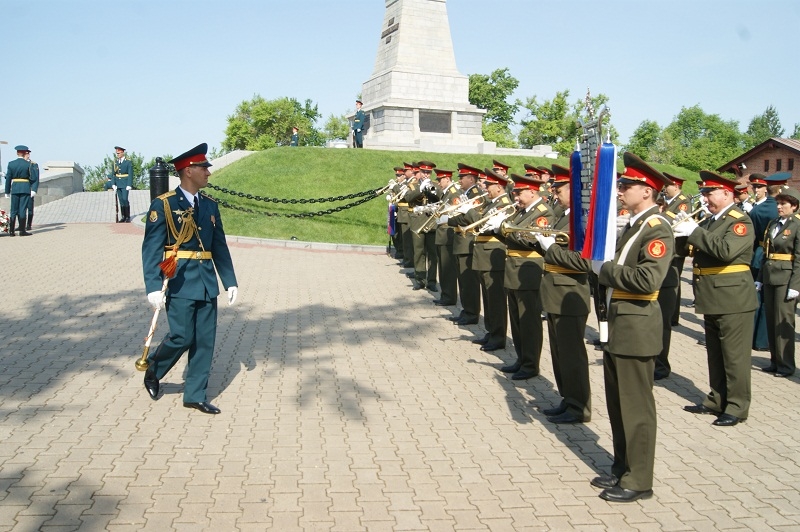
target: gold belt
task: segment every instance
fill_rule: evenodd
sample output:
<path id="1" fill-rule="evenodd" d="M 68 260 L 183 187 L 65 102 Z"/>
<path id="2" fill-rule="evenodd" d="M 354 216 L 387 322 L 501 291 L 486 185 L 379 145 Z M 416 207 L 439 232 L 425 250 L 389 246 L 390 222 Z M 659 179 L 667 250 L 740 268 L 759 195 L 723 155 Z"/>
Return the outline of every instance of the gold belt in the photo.
<path id="1" fill-rule="evenodd" d="M 738 264 L 736 265 L 732 265 L 717 267 L 711 267 L 705 268 L 693 267 L 693 274 L 701 276 L 708 275 L 724 274 L 744 272 L 750 272 L 750 266 L 743 264 Z"/>
<path id="2" fill-rule="evenodd" d="M 512 257 L 537 258 L 543 258 L 537 251 L 529 250 L 507 250 L 507 256 Z"/>
<path id="3" fill-rule="evenodd" d="M 189 259 L 204 260 L 208 260 L 212 259 L 212 252 L 208 251 L 198 251 L 180 250 L 176 253 L 171 251 L 165 251 L 165 257 L 170 257 L 176 255 L 178 259 Z"/>
<path id="4" fill-rule="evenodd" d="M 767 259 L 771 260 L 786 261 L 793 261 L 794 259 L 794 255 L 790 254 L 789 254 L 772 253 L 767 256 Z"/>
<path id="5" fill-rule="evenodd" d="M 128 177 L 129 174 L 125 173 L 127 174 L 115 174 L 116 177 Z"/>
<path id="6" fill-rule="evenodd" d="M 570 269 L 555 265 L 546 263 L 544 267 L 545 271 L 553 273 L 566 274 L 570 274 L 574 275 L 579 274 L 583 274 L 587 273 Z"/>
<path id="7" fill-rule="evenodd" d="M 396 206 L 401 207 L 407 207 L 408 205 L 408 203 L 406 202 L 400 202 L 396 204 L 398 205 Z"/>
<path id="8" fill-rule="evenodd" d="M 613 300 L 617 299 L 624 300 L 638 300 L 653 301 L 657 300 L 659 294 L 659 290 L 653 293 L 639 294 L 641 293 L 632 293 L 617 289 L 614 289 L 612 293 L 611 299 Z"/>
<path id="9" fill-rule="evenodd" d="M 23 182 L 25 183 L 30 182 L 29 179 L 25 178 L 14 178 L 16 179 L 12 179 L 12 183 L 16 183 Z"/>
<path id="10" fill-rule="evenodd" d="M 493 236 L 484 236 L 478 235 L 480 236 L 477 236 L 475 241 L 480 243 L 491 242 L 500 242 L 500 241 L 497 237 Z"/>

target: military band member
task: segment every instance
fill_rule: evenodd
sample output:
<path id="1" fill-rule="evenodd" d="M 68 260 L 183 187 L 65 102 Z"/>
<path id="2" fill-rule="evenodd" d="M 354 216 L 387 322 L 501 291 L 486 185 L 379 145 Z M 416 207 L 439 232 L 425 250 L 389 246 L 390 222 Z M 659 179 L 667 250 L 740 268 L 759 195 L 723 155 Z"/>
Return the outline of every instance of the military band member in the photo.
<path id="1" fill-rule="evenodd" d="M 795 374 L 795 315 L 797 307 L 797 299 L 800 292 L 800 215 L 797 210 L 800 203 L 800 192 L 792 188 L 786 188 L 775 197 L 779 216 L 768 226 L 765 237 L 763 261 L 755 287 L 763 293 L 770 353 L 770 365 L 761 369 L 778 377 L 787 377 Z"/>
<path id="2" fill-rule="evenodd" d="M 743 212 L 748 213 L 752 210 L 753 206 L 752 200 L 750 196 L 750 188 L 749 184 L 740 184 L 735 187 L 736 202 L 736 206 L 742 210 Z"/>
<path id="3" fill-rule="evenodd" d="M 119 146 L 115 146 L 116 159 L 113 166 L 113 170 L 108 176 L 112 184 L 112 188 L 117 195 L 122 216 L 117 222 L 131 222 L 129 196 L 129 191 L 132 190 L 133 180 L 133 169 L 132 162 L 126 158 L 126 149 Z"/>
<path id="4" fill-rule="evenodd" d="M 439 274 L 439 282 L 441 290 L 440 297 L 433 302 L 438 306 L 455 306 L 458 298 L 458 268 L 453 251 L 454 231 L 448 224 L 449 214 L 439 216 L 436 220 L 435 242 L 437 250 Z M 439 196 L 443 206 L 449 206 L 459 201 L 461 190 L 452 180 L 453 171 L 449 170 L 437 169 L 435 173 L 438 184 Z"/>
<path id="5" fill-rule="evenodd" d="M 397 215 L 396 219 L 401 237 L 403 262 L 402 264 L 403 268 L 413 268 L 413 247 L 410 230 L 410 215 L 408 203 L 404 198 L 405 194 L 403 190 L 408 187 L 413 177 L 413 165 L 410 163 L 403 163 L 404 171 L 402 179 L 398 176 L 398 183 L 393 189 L 393 193 L 400 196 L 397 202 Z M 413 279 L 413 274 L 408 276 Z"/>
<path id="6" fill-rule="evenodd" d="M 143 385 L 153 400 L 159 399 L 160 381 L 178 361 L 182 354 L 188 350 L 188 356 L 183 399 L 184 407 L 196 409 L 207 414 L 219 414 L 220 410 L 208 401 L 206 392 L 215 344 L 217 318 L 218 274 L 227 292 L 229 305 L 233 305 L 238 294 L 237 282 L 218 207 L 215 201 L 200 195 L 199 190 L 207 186 L 210 164 L 206 158 L 207 144 L 203 143 L 170 161 L 179 173 L 181 183 L 179 187 L 156 198 L 150 206 L 142 247 L 143 273 L 148 300 L 154 308 L 166 308 L 170 331 L 158 347 L 149 354 Z M 164 274 L 159 263 L 172 257 L 177 258 L 177 270 L 162 292 Z"/>
<path id="7" fill-rule="evenodd" d="M 557 180 L 569 179 L 570 173 L 570 169 L 557 164 L 553 164 L 551 169 L 552 173 L 552 181 L 550 181 L 549 186 L 552 187 L 552 184 Z M 548 203 L 551 207 L 556 215 L 561 217 L 564 207 L 559 204 L 557 197 L 553 192 L 551 188 L 547 189 L 551 193 L 548 199 Z"/>
<path id="8" fill-rule="evenodd" d="M 603 356 L 606 397 L 613 438 L 614 458 L 610 476 L 601 476 L 592 480 L 592 485 L 605 489 L 599 496 L 611 502 L 628 502 L 652 496 L 653 474 L 657 426 L 656 410 L 653 390 L 655 358 L 661 350 L 661 333 L 662 321 L 657 300 L 658 291 L 669 268 L 673 255 L 674 242 L 672 230 L 659 213 L 655 200 L 667 180 L 661 173 L 631 153 L 623 153 L 625 171 L 618 182 L 620 200 L 631 213 L 629 226 L 617 241 L 614 261 L 592 261 L 592 269 L 598 275 L 599 283 L 609 288 L 609 341 Z"/>
<path id="9" fill-rule="evenodd" d="M 511 380 L 522 380 L 538 376 L 543 339 L 542 306 L 540 291 L 544 261 L 542 257 L 543 250 L 536 240 L 526 238 L 524 233 L 510 232 L 503 239 L 507 248 L 504 277 L 504 286 L 506 290 L 511 333 L 517 358 L 513 364 L 500 368 L 504 373 L 511 373 Z M 506 224 L 517 227 L 551 227 L 555 221 L 552 211 L 538 193 L 543 181 L 512 174 L 517 195 L 518 211 L 505 219 Z"/>
<path id="10" fill-rule="evenodd" d="M 417 179 L 412 179 L 405 197 L 410 209 L 410 222 L 415 276 L 413 282 L 413 290 L 419 290 L 425 288 L 431 291 L 437 291 L 437 262 L 435 239 L 435 228 L 431 229 L 422 227 L 429 216 L 422 209 L 429 203 L 434 203 L 438 201 L 435 187 L 430 178 L 432 171 L 436 165 L 429 161 L 420 161 L 414 165 L 417 172 Z"/>
<path id="11" fill-rule="evenodd" d="M 751 262 L 751 272 L 754 280 L 758 278 L 759 268 L 763 261 L 763 246 L 765 234 L 768 224 L 778 216 L 776 203 L 773 196 L 769 194 L 767 179 L 764 174 L 754 173 L 749 176 L 749 181 L 754 194 L 754 206 L 748 214 L 752 222 L 754 234 L 753 251 Z M 766 314 L 763 304 L 763 294 L 757 294 L 758 304 L 755 314 L 754 334 L 752 340 L 752 349 L 758 351 L 769 351 L 769 346 L 766 322 Z"/>
<path id="12" fill-rule="evenodd" d="M 459 181 L 464 199 L 458 211 L 448 218 L 448 225 L 454 228 L 453 252 L 456 259 L 458 270 L 458 291 L 462 309 L 459 315 L 451 319 L 457 325 L 469 325 L 478 323 L 481 303 L 481 290 L 477 272 L 473 268 L 473 258 L 472 253 L 475 241 L 474 233 L 470 231 L 459 231 L 458 227 L 465 227 L 479 219 L 481 197 L 483 193 L 482 189 L 476 184 L 480 171 L 473 167 L 459 163 Z"/>
<path id="13" fill-rule="evenodd" d="M 493 171 L 507 180 L 506 193 L 511 197 L 514 187 L 514 182 L 513 178 L 509 174 L 510 166 L 497 160 L 493 160 L 493 164 L 492 169 Z"/>
<path id="14" fill-rule="evenodd" d="M 395 251 L 394 258 L 402 264 L 405 260 L 404 256 L 403 239 L 402 229 L 398 220 L 400 212 L 396 202 L 390 207 L 393 212 L 394 219 L 389 222 L 393 221 L 394 233 L 391 238 Z M 398 193 L 400 187 L 404 179 L 405 168 L 402 166 L 394 166 L 396 184 L 389 189 L 388 194 L 393 196 Z M 406 210 L 406 216 L 408 214 Z"/>
<path id="15" fill-rule="evenodd" d="M 664 322 L 662 344 L 662 350 L 656 359 L 654 380 L 660 380 L 668 377 L 671 372 L 671 366 L 669 360 L 672 326 L 678 325 L 679 319 L 681 292 L 681 276 L 686 256 L 676 248 L 669 271 L 659 291 L 658 300 Z M 688 214 L 692 212 L 691 199 L 681 191 L 684 179 L 680 177 L 664 172 L 664 176 L 670 181 L 663 189 L 665 205 L 663 211 L 666 220 L 671 225 L 680 213 Z"/>
<path id="16" fill-rule="evenodd" d="M 39 179 L 38 165 L 29 160 L 30 149 L 24 145 L 15 146 L 18 158 L 8 163 L 5 179 L 5 196 L 11 196 L 9 218 L 9 236 L 16 236 L 15 229 L 16 220 L 19 220 L 19 236 L 29 236 L 27 229 L 26 217 L 30 203 L 38 191 Z"/>
<path id="17" fill-rule="evenodd" d="M 590 291 L 587 277 L 591 269 L 591 262 L 581 257 L 580 252 L 569 250 L 567 244 L 555 245 L 555 237 L 536 235 L 537 240 L 546 252 L 544 258 L 545 263 L 541 286 L 542 305 L 547 317 L 551 356 L 557 389 L 562 399 L 556 407 L 542 410 L 549 422 L 566 424 L 587 422 L 591 420 L 591 389 L 589 379 L 588 356 L 584 339 L 585 330 L 590 308 Z M 556 177 L 551 187 L 552 192 L 564 208 L 562 216 L 556 220 L 554 227 L 556 231 L 570 233 L 570 175 Z"/>
<path id="18" fill-rule="evenodd" d="M 708 363 L 710 392 L 700 404 L 685 406 L 684 410 L 696 414 L 713 414 L 718 418 L 712 423 L 717 426 L 733 426 L 747 418 L 751 400 L 751 342 L 753 337 L 754 311 L 758 305 L 750 267 L 755 237 L 751 219 L 734 205 L 735 182 L 710 171 L 701 171 L 699 188 L 712 215 L 699 225 L 692 220 L 685 220 L 674 227 L 675 237 L 689 237 L 679 240 L 681 246 L 691 245 L 693 249 L 693 282 L 695 298 L 695 313 L 703 314 Z"/>
<path id="19" fill-rule="evenodd" d="M 485 203 L 479 218 L 484 218 L 494 213 L 494 215 L 481 226 L 475 228 L 477 232 L 473 249 L 473 268 L 478 274 L 483 302 L 485 336 L 472 342 L 481 345 L 482 351 L 493 351 L 505 348 L 508 323 L 508 309 L 504 285 L 506 246 L 496 234 L 503 218 L 513 211 L 514 205 L 505 192 L 507 181 L 501 176 L 490 169 L 485 169 L 487 194 L 489 201 Z"/>

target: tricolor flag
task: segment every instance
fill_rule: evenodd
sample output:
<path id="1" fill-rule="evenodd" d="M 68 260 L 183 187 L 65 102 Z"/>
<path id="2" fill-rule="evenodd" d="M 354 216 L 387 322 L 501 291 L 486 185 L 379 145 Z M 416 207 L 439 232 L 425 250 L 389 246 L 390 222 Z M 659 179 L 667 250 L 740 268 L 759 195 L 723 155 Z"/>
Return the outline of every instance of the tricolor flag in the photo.
<path id="1" fill-rule="evenodd" d="M 616 175 L 616 169 L 617 147 L 611 143 L 604 143 L 598 149 L 595 167 L 588 219 L 582 257 L 586 259 L 608 261 L 614 259 L 616 240 L 616 204 L 617 198 Z"/>

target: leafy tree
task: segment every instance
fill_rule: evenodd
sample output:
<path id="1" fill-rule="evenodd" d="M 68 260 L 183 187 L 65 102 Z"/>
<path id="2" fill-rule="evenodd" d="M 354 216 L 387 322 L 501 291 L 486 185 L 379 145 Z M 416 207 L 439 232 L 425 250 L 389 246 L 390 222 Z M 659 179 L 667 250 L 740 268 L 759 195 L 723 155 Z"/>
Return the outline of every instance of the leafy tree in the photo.
<path id="1" fill-rule="evenodd" d="M 350 124 L 345 114 L 337 116 L 331 114 L 326 121 L 323 130 L 325 140 L 337 140 L 339 139 L 344 140 L 348 138 L 350 130 Z"/>
<path id="2" fill-rule="evenodd" d="M 740 154 L 744 149 L 744 137 L 739 131 L 737 121 L 724 121 L 716 114 L 710 115 L 703 112 L 699 105 L 688 108 L 683 108 L 670 125 L 664 130 L 674 142 L 674 150 L 668 155 L 669 160 L 663 162 L 697 171 L 704 169 L 715 168 Z"/>
<path id="3" fill-rule="evenodd" d="M 508 99 L 518 86 L 520 82 L 508 73 L 508 68 L 494 70 L 490 75 L 476 74 L 469 75 L 469 103 L 487 111 L 482 118 L 482 133 L 485 140 L 496 142 L 499 147 L 516 147 L 517 145 L 509 128 L 514 124 L 514 116 L 519 108 L 518 103 L 509 103 Z"/>
<path id="4" fill-rule="evenodd" d="M 796 140 L 800 140 L 800 123 L 796 123 L 794 126 L 794 130 L 790 138 Z"/>
<path id="5" fill-rule="evenodd" d="M 662 131 L 658 124 L 654 121 L 650 120 L 644 120 L 636 129 L 629 140 L 626 150 L 631 152 L 645 160 L 652 161 L 654 156 L 650 153 L 657 150 Z"/>
<path id="6" fill-rule="evenodd" d="M 773 137 L 783 137 L 785 131 L 782 127 L 778 115 L 777 111 L 771 104 L 762 115 L 757 116 L 752 119 L 745 134 L 746 149 L 749 149 Z"/>
<path id="7" fill-rule="evenodd" d="M 317 105 L 314 105 L 310 99 L 306 100 L 304 105 L 293 98 L 284 97 L 273 100 L 266 100 L 259 95 L 255 95 L 252 100 L 240 102 L 233 115 L 229 116 L 225 139 L 222 144 L 222 148 L 229 151 L 240 149 L 259 151 L 279 146 L 288 146 L 291 140 L 292 128 L 297 126 L 301 145 L 320 145 L 324 142 L 323 137 L 315 128 L 314 124 L 320 116 Z"/>

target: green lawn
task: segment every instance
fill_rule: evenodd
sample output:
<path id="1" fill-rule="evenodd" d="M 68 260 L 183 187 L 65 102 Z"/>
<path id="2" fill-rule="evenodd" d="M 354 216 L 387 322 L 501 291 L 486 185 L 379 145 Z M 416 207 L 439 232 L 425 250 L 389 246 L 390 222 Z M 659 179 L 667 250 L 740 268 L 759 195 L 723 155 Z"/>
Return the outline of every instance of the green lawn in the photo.
<path id="1" fill-rule="evenodd" d="M 212 174 L 212 185 L 255 196 L 284 199 L 306 199 L 342 196 L 383 187 L 394 175 L 393 167 L 407 161 L 431 160 L 438 168 L 456 170 L 458 161 L 481 168 L 492 167 L 493 156 L 487 155 L 316 148 L 312 147 L 280 147 L 253 154 Z M 360 199 L 356 198 L 325 203 L 289 204 L 257 201 L 206 188 L 205 192 L 236 207 L 256 211 L 252 214 L 221 205 L 226 234 L 275 239 L 295 238 L 302 241 L 358 244 L 385 245 L 388 240 L 386 230 L 387 202 L 382 195 L 355 207 L 331 214 L 304 218 L 288 218 L 280 215 L 316 212 L 342 206 Z M 510 165 L 513 173 L 524 173 L 524 163 L 549 166 L 554 163 L 568 166 L 569 160 L 513 156 L 497 156 L 498 160 Z M 696 192 L 697 173 L 674 167 L 655 165 L 658 169 L 689 178 L 684 188 L 690 194 Z"/>

